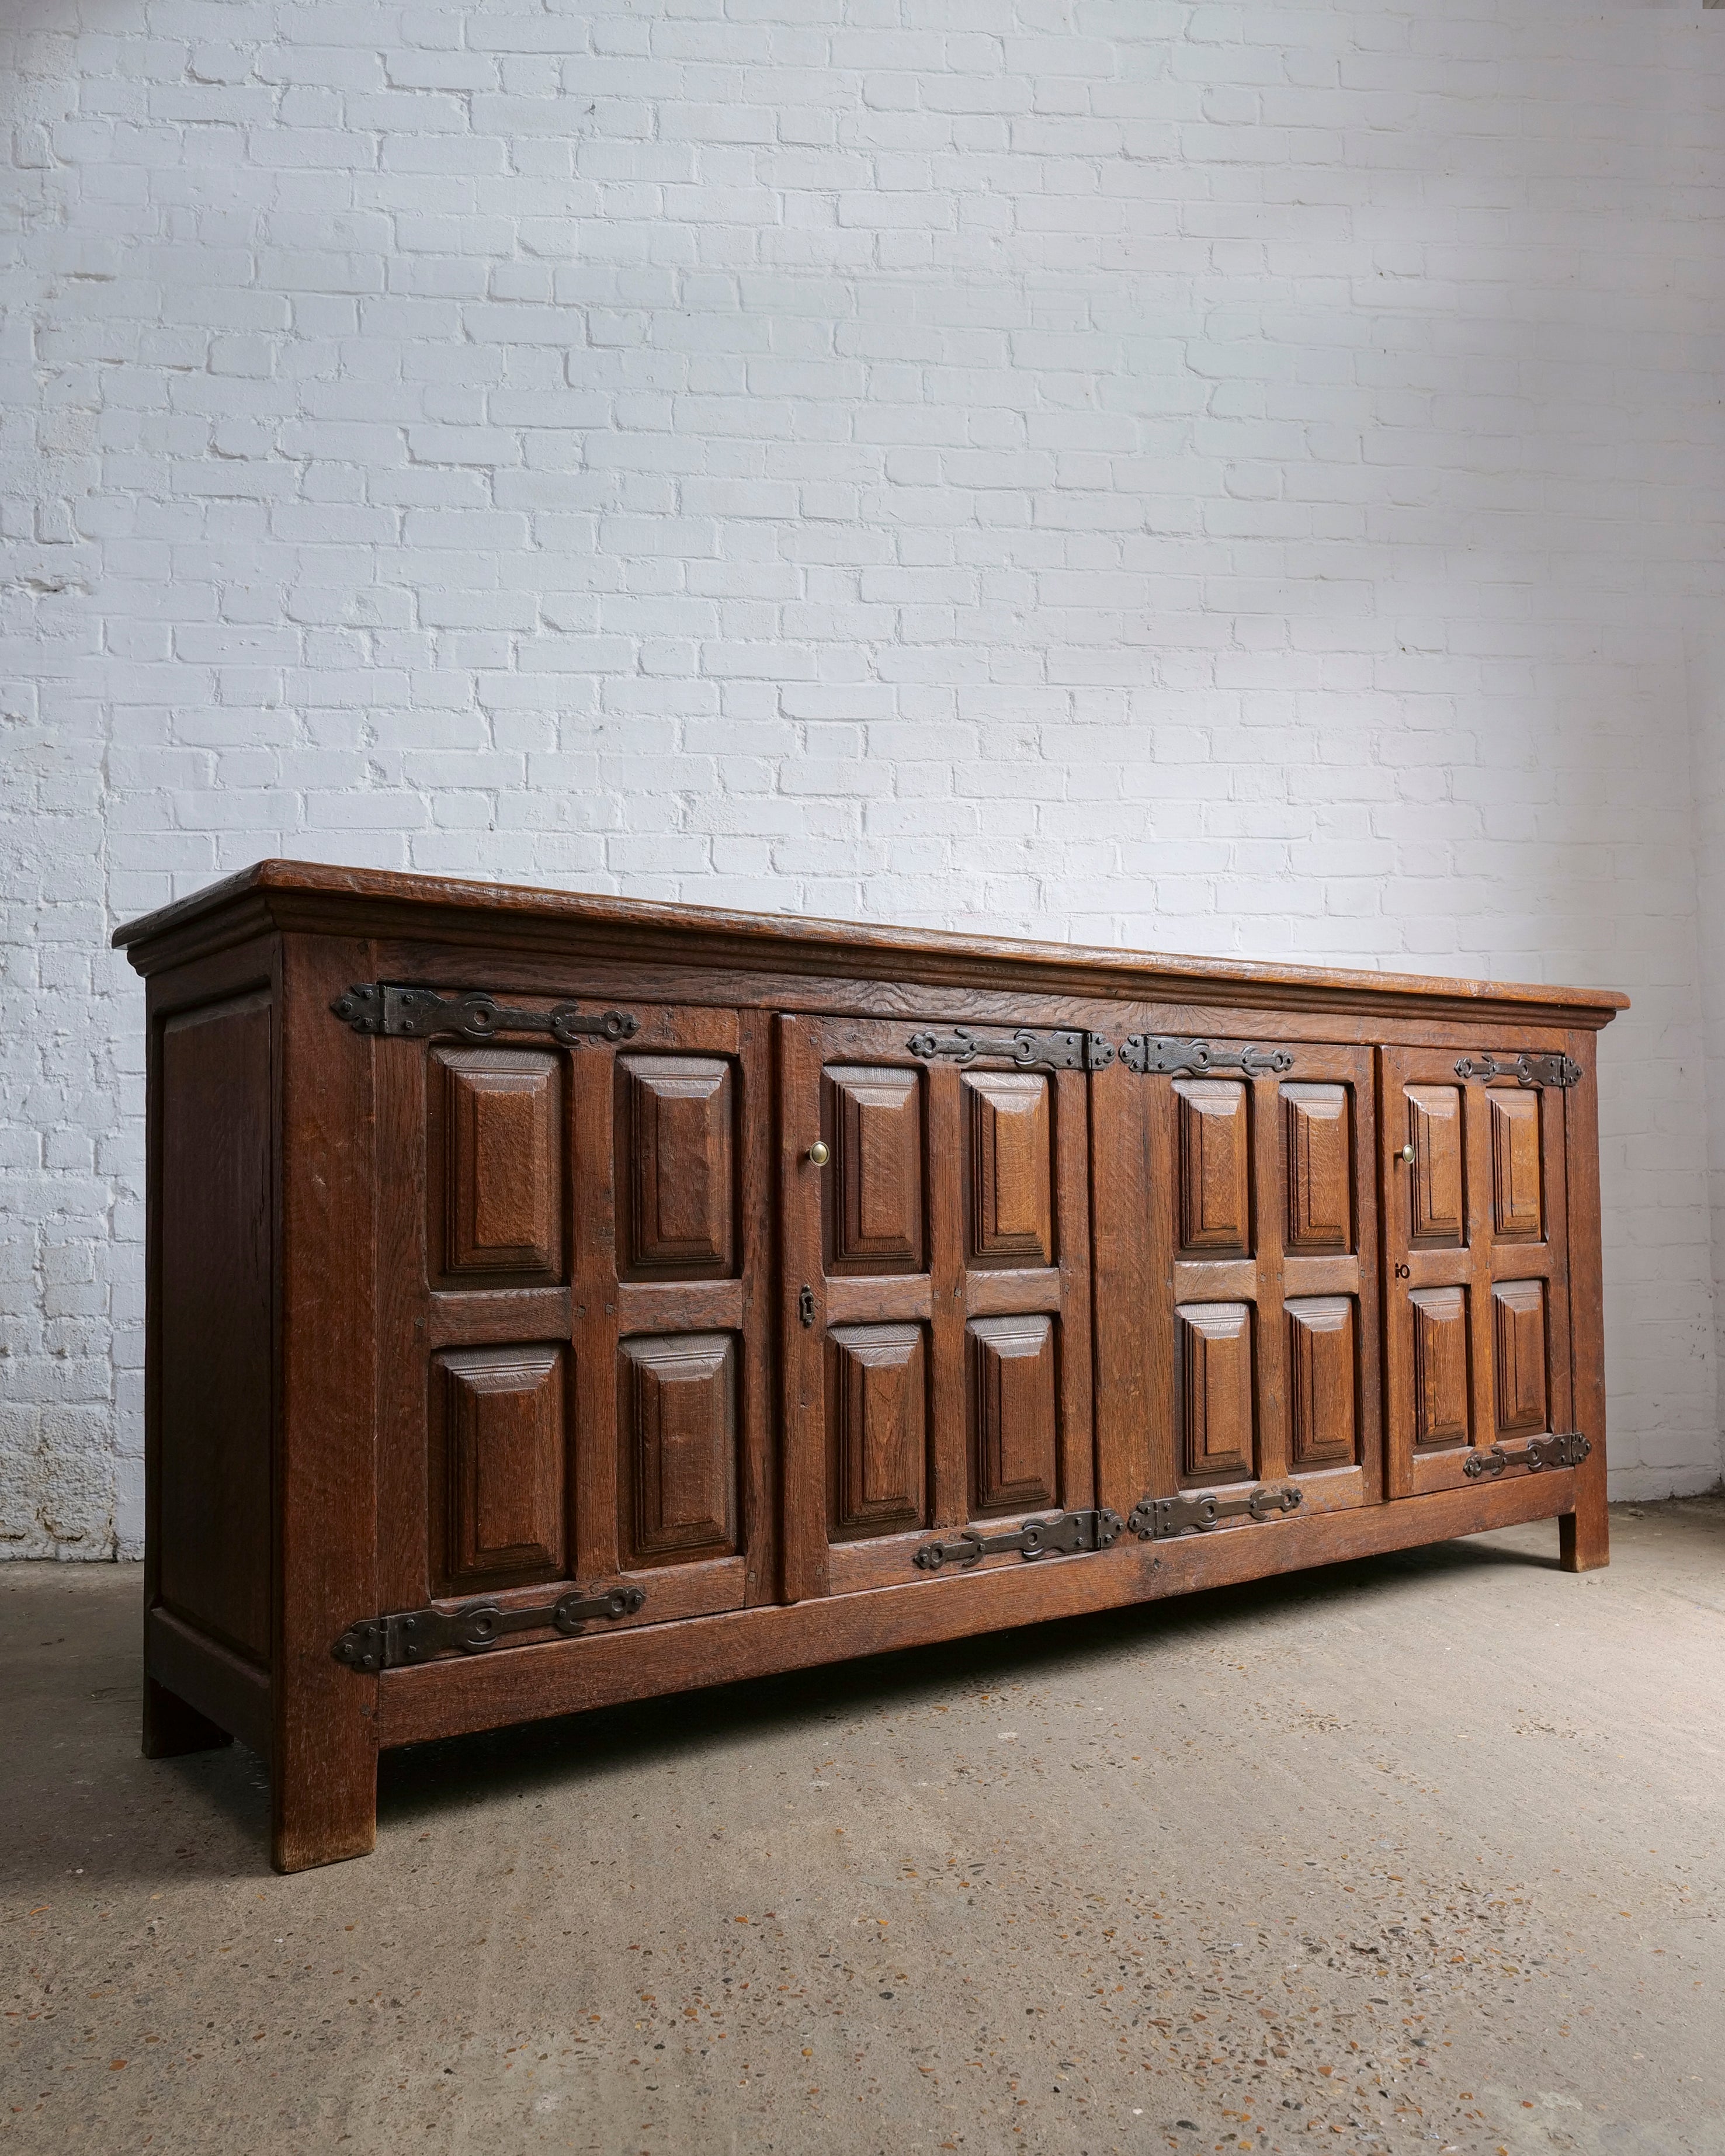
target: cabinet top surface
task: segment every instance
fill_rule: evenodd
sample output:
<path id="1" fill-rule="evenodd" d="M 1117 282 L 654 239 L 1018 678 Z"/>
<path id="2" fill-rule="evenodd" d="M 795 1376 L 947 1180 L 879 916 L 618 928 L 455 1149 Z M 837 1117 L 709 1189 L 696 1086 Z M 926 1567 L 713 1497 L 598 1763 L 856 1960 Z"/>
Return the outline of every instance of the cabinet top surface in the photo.
<path id="1" fill-rule="evenodd" d="M 1531 1017 L 1536 1010 L 1579 1025 L 1600 1027 L 1630 1001 L 1617 990 L 1489 982 L 1361 969 L 1174 955 L 733 910 L 277 860 L 267 860 L 116 930 L 113 941 L 145 974 L 189 961 L 259 933 L 283 931 L 458 944 L 510 945 L 547 955 L 636 957 L 646 963 L 831 978 L 845 975 L 1149 1000 L 1312 1004 L 1343 1003 L 1369 1008 L 1459 1003 Z"/>

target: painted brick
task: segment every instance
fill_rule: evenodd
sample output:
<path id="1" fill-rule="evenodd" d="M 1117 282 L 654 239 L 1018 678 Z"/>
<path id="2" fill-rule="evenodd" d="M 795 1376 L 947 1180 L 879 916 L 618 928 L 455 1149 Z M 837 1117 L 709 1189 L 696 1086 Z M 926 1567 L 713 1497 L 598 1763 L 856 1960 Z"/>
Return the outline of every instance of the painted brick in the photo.
<path id="1" fill-rule="evenodd" d="M 28 88 L 8 114 L 0 302 L 0 968 L 17 1020 L 0 1054 L 0 1552 L 103 1557 L 140 1534 L 141 990 L 101 943 L 109 925 L 270 851 L 660 896 L 1211 952 L 1620 983 L 1638 999 L 1603 1047 L 1613 1486 L 1644 1497 L 1718 1479 L 1725 1292 L 1725 648 L 1717 630 L 1725 430 L 1716 394 L 1725 34 L 1694 6 L 1426 9 L 1409 0 L 1178 0 L 1085 13 L 952 0 L 933 23 L 814 0 L 723 9 L 595 0 L 560 13 L 116 0 L 98 28 L 0 34 L 0 64 Z"/>

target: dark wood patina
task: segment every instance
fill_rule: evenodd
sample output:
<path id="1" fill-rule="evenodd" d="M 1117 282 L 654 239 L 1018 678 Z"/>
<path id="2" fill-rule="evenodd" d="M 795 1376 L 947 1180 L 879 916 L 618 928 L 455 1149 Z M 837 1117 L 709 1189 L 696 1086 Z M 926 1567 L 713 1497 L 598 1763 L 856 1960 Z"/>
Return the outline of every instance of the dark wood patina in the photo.
<path id="1" fill-rule="evenodd" d="M 1551 1516 L 1570 1571 L 1607 1561 L 1594 1035 L 1626 1002 L 1615 993 L 1193 959 L 766 916 L 270 861 L 118 932 L 149 988 L 146 1750 L 157 1757 L 239 1737 L 270 1761 L 275 1862 L 290 1871 L 370 1850 L 381 1748 L 1190 1590 Z"/>

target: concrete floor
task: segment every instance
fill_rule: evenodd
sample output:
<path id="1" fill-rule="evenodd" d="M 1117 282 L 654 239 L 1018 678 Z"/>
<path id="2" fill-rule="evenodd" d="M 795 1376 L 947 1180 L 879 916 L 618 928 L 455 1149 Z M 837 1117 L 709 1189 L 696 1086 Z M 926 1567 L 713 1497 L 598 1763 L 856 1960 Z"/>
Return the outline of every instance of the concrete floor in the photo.
<path id="1" fill-rule="evenodd" d="M 266 1870 L 263 1772 L 239 1749 L 152 1765 L 137 1756 L 137 1573 L 129 1568 L 0 1567 L 0 1661 L 5 1700 L 0 1900 L 8 1948 L 0 2143 L 53 2152 L 642 2152 L 1205 2151 L 1465 2152 L 1465 2156 L 1725 2151 L 1725 1503 L 1697 1501 L 1618 1512 L 1614 1568 L 1579 1579 L 1558 1573 L 1549 1524 L 1189 1600 L 397 1755 L 385 1763 L 377 1856 L 290 1879 Z"/>

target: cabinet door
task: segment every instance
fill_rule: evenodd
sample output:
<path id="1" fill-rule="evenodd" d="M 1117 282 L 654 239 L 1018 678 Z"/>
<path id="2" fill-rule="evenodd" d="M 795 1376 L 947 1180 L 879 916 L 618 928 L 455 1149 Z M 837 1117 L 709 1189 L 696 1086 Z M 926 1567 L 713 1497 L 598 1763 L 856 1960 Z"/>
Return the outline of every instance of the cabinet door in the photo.
<path id="1" fill-rule="evenodd" d="M 1295 1042 L 1271 1050 L 1223 1040 L 1158 1043 L 1165 1061 L 1190 1049 L 1192 1067 L 1137 1075 L 1123 1061 L 1096 1080 L 1096 1182 L 1099 1369 L 1102 1374 L 1102 1500 L 1124 1512 L 1142 1497 L 1214 1496 L 1237 1525 L 1252 1524 L 1242 1502 L 1262 1485 L 1297 1489 L 1301 1513 L 1376 1502 L 1381 1489 L 1374 1098 L 1370 1050 Z"/>
<path id="2" fill-rule="evenodd" d="M 1022 1069 L 982 1054 L 964 1065 L 914 1053 L 912 1024 L 791 1017 L 780 1020 L 785 1390 L 785 1589 L 789 1600 L 918 1580 L 915 1553 L 940 1530 L 973 1525 L 988 1533 L 1093 1502 L 1085 1072 Z"/>
<path id="3" fill-rule="evenodd" d="M 1452 1050 L 1386 1050 L 1382 1057 L 1389 1491 L 1394 1496 L 1464 1486 L 1472 1452 L 1571 1428 L 1563 1094 L 1518 1081 L 1512 1073 L 1480 1079 Z"/>
<path id="4" fill-rule="evenodd" d="M 382 1316 L 383 1558 L 391 1609 L 475 1596 L 544 1602 L 547 1586 L 634 1584 L 645 1591 L 636 1623 L 719 1611 L 771 1595 L 775 1567 L 768 1489 L 768 1154 L 771 1111 L 765 1023 L 732 1011 L 630 1005 L 639 1028 L 627 1041 L 565 1047 L 527 1039 L 381 1040 L 377 1051 L 383 1161 L 380 1253 Z"/>

